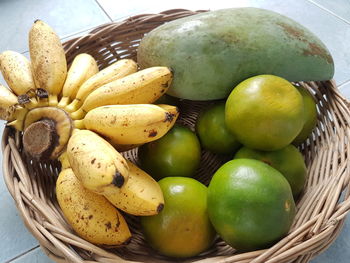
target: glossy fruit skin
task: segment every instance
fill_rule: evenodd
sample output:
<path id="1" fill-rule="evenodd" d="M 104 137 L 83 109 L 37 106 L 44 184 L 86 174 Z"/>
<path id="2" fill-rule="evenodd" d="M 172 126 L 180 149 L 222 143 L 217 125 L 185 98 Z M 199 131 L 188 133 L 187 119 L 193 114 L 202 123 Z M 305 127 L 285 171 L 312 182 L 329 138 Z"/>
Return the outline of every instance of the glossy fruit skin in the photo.
<path id="1" fill-rule="evenodd" d="M 157 216 L 141 217 L 141 223 L 142 229 L 148 244 L 161 254 L 172 257 L 181 258 L 195 256 L 208 248 L 212 244 L 216 234 L 214 229 L 210 222 L 207 212 L 207 187 L 194 179 L 183 177 L 168 177 L 158 181 L 163 192 L 165 203 L 163 210 Z"/>
<path id="2" fill-rule="evenodd" d="M 274 151 L 261 151 L 248 148 L 244 147 L 238 150 L 233 159 L 255 159 L 263 162 L 273 167 L 277 170 L 286 178 L 290 185 L 293 193 L 294 198 L 297 198 L 303 189 L 305 183 L 307 178 L 307 169 L 303 157 L 296 147 L 292 145 L 289 145 L 284 148 Z"/>
<path id="3" fill-rule="evenodd" d="M 295 205 L 290 187 L 287 181 L 277 170 L 266 164 L 257 160 L 245 159 L 239 159 L 230 161 L 220 167 L 213 177 L 208 188 L 208 213 L 211 221 L 218 234 L 231 246 L 240 251 L 250 251 L 268 247 L 287 234 L 295 216 Z"/>
<path id="4" fill-rule="evenodd" d="M 267 10 L 255 8 L 230 8 L 207 12 L 175 20 L 160 26 L 148 33 L 142 40 L 138 49 L 137 60 L 141 68 L 162 65 L 172 68 L 174 72 L 174 79 L 168 91 L 170 95 L 181 98 L 193 100 L 203 100 L 222 99 L 228 96 L 233 87 L 242 81 L 250 77 L 261 74 L 271 74 L 280 76 L 290 81 L 324 80 L 331 79 L 334 73 L 334 64 L 331 54 L 317 36 L 301 25 L 289 18 L 277 13 Z"/>
<path id="5" fill-rule="evenodd" d="M 226 126 L 225 119 L 225 102 L 219 102 L 204 110 L 199 116 L 196 123 L 196 130 L 202 147 L 214 153 L 221 154 L 231 154 L 235 153 L 241 144 L 237 140 L 234 135 L 230 132 Z"/>
<path id="6" fill-rule="evenodd" d="M 158 140 L 140 146 L 138 150 L 138 155 L 140 163 L 140 167 L 154 178 L 158 180 L 165 177 L 176 176 L 185 177 L 189 177 L 193 176 L 200 163 L 201 153 L 201 148 L 200 143 L 195 133 L 188 128 L 187 127 L 176 124 L 168 133 Z"/>
<path id="7" fill-rule="evenodd" d="M 304 107 L 302 97 L 298 91 L 291 83 L 284 79 L 277 76 L 269 75 L 259 75 L 241 82 L 231 93 L 226 102 L 225 111 L 225 118 L 227 127 L 236 137 L 242 144 L 250 148 L 267 151 L 271 151 L 283 148 L 292 142 L 301 130 L 305 122 L 304 115 Z"/>
<path id="8" fill-rule="evenodd" d="M 305 121 L 304 125 L 302 129 L 295 139 L 294 138 L 293 143 L 294 145 L 298 145 L 305 141 L 311 133 L 314 128 L 315 128 L 317 121 L 317 109 L 315 101 L 311 94 L 304 88 L 300 86 L 295 86 L 298 90 L 302 96 L 304 104 L 304 113 Z"/>

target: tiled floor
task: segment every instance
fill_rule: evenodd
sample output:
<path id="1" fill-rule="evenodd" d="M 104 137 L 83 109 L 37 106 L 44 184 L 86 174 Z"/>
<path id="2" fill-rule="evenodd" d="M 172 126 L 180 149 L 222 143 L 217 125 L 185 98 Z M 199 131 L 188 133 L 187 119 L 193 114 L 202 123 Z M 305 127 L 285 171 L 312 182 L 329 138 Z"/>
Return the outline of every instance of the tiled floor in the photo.
<path id="1" fill-rule="evenodd" d="M 154 13 L 173 8 L 185 8 L 194 10 L 203 9 L 216 9 L 229 7 L 248 6 L 260 7 L 273 10 L 291 17 L 311 30 L 327 45 L 335 60 L 336 72 L 334 77 L 345 97 L 350 98 L 350 0 L 344 0 L 240 0 L 232 1 L 220 0 L 199 2 L 195 1 L 181 0 L 167 2 L 163 1 L 152 1 L 130 0 L 126 1 L 100 0 L 63 0 L 59 1 L 49 0 L 0 0 L 0 51 L 9 49 L 24 53 L 28 50 L 27 33 L 33 21 L 39 18 L 53 26 L 63 40 L 77 35 L 103 23 L 120 20 L 136 14 L 145 13 Z M 40 249 L 36 240 L 29 234 L 16 210 L 14 202 L 8 192 L 2 179 L 0 179 L 0 262 L 30 263 L 35 262 L 41 263 L 52 262 Z M 312 261 L 312 263 L 324 263 L 333 262 L 342 263 L 349 262 L 350 254 L 350 218 L 349 216 L 341 234 L 334 244 L 324 253 Z M 1 122 L 1 134 L 5 122 Z M 0 83 L 4 82 L 0 76 Z"/>

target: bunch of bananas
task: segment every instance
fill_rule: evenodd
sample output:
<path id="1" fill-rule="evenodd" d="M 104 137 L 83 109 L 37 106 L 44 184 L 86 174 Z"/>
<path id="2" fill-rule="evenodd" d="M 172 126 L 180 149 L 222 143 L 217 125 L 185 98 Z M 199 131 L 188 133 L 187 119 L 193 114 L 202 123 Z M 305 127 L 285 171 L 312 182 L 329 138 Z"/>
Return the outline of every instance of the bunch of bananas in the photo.
<path id="1" fill-rule="evenodd" d="M 153 67 L 138 71 L 138 65 L 131 59 L 121 59 L 100 71 L 94 58 L 88 54 L 76 55 L 68 71 L 64 49 L 57 35 L 50 26 L 37 19 L 29 32 L 30 61 L 22 55 L 12 51 L 6 51 L 0 54 L 0 69 L 9 88 L 0 85 L 0 118 L 7 121 L 7 125 L 23 132 L 23 144 L 25 152 L 36 159 L 60 159 L 62 167 L 56 186 L 57 199 L 67 220 L 80 236 L 96 244 L 119 245 L 128 241 L 131 236 L 128 226 L 122 215 L 117 209 L 133 215 L 144 216 L 157 214 L 162 210 L 164 203 L 162 192 L 157 182 L 149 175 L 122 156 L 120 152 L 157 139 L 165 135 L 174 124 L 179 114 L 177 107 L 169 105 L 156 105 L 152 104 L 166 92 L 172 80 L 172 72 L 166 67 Z"/>

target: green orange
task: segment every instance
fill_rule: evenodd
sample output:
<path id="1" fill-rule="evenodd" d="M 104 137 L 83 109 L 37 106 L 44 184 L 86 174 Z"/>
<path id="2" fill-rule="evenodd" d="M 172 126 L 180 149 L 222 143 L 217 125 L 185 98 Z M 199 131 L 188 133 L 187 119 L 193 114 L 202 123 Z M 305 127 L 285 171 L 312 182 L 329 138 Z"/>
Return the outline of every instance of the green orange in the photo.
<path id="1" fill-rule="evenodd" d="M 260 161 L 249 159 L 236 159 L 228 162 L 218 169 L 212 179 L 208 188 L 208 211 L 210 219 L 217 232 L 223 239 L 227 243 L 239 251 L 250 251 L 265 248 L 270 246 L 286 235 L 289 230 L 295 216 L 295 205 L 291 189 L 287 180 L 274 168 Z"/>
<path id="2" fill-rule="evenodd" d="M 227 129 L 225 122 L 225 102 L 219 102 L 211 106 L 203 111 L 199 116 L 196 123 L 196 130 L 200 140 L 202 147 L 214 153 L 221 154 L 233 154 L 239 148 L 240 144 L 232 133 Z"/>
<path id="3" fill-rule="evenodd" d="M 158 181 L 163 192 L 165 204 L 164 208 L 158 215 L 145 217 L 141 217 L 141 223 L 144 235 L 149 245 L 161 254 L 172 257 L 181 258 L 194 256 L 204 251 L 212 244 L 216 234 L 214 229 L 209 219 L 207 211 L 207 187 L 194 179 L 183 177 L 168 177 Z"/>
<path id="4" fill-rule="evenodd" d="M 304 112 L 303 98 L 296 88 L 288 81 L 277 76 L 269 75 L 259 75 L 245 80 L 235 87 L 229 96 L 226 103 L 225 112 L 226 125 L 241 143 L 250 148 L 268 151 L 280 149 L 288 145 L 294 140 L 301 130 L 305 122 L 303 110 Z"/>
<path id="5" fill-rule="evenodd" d="M 141 168 L 151 175 L 154 178 L 158 180 L 165 177 L 176 176 L 190 177 L 194 175 L 196 170 L 199 166 L 201 157 L 201 148 L 200 143 L 195 133 L 188 128 L 187 127 L 176 124 L 168 133 L 158 140 L 145 144 L 139 147 L 138 154 Z"/>

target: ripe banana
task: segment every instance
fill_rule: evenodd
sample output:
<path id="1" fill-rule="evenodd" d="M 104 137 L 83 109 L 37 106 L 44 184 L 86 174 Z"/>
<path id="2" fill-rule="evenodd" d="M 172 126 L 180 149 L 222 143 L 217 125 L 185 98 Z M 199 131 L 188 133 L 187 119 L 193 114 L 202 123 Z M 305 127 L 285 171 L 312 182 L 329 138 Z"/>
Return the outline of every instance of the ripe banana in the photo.
<path id="1" fill-rule="evenodd" d="M 16 106 L 18 103 L 17 96 L 11 92 L 11 90 L 0 84 L 0 119 L 9 121 L 13 121 L 15 118 L 15 112 Z"/>
<path id="2" fill-rule="evenodd" d="M 62 152 L 65 148 L 73 130 L 73 125 L 71 120 L 67 113 L 63 110 L 55 107 L 41 107 L 30 110 L 25 117 L 24 126 L 24 132 L 23 139 L 24 149 L 32 156 L 38 159 L 56 159 Z"/>
<path id="3" fill-rule="evenodd" d="M 40 20 L 36 20 L 29 33 L 29 48 L 34 81 L 37 88 L 47 91 L 49 96 L 48 100 L 49 106 L 54 106 L 58 104 L 57 97 L 61 92 L 67 73 L 67 64 L 64 50 L 59 38 L 52 28 L 42 21 Z"/>
<path id="4" fill-rule="evenodd" d="M 62 97 L 58 105 L 58 107 L 62 108 L 66 107 L 70 100 L 74 99 L 79 89 L 83 83 L 91 77 L 95 75 L 99 70 L 97 64 L 95 60 L 91 55 L 85 53 L 81 53 L 75 57 L 69 70 L 62 90 Z"/>
<path id="5" fill-rule="evenodd" d="M 120 188 L 110 186 L 109 188 L 114 188 L 108 193 L 104 195 L 113 205 L 127 213 L 134 215 L 141 216 L 148 216 L 157 214 L 163 209 L 164 205 L 164 199 L 163 194 L 159 185 L 153 178 L 130 161 L 126 161 L 129 167 L 129 177 L 126 183 Z"/>
<path id="6" fill-rule="evenodd" d="M 131 237 L 131 233 L 125 220 L 121 213 L 101 195 L 96 194 L 83 187 L 83 186 L 76 177 L 71 169 L 66 169 L 61 171 L 56 182 L 56 194 L 58 202 L 65 217 L 68 222 L 79 236 L 90 242 L 100 245 L 105 245 L 114 246 L 128 243 Z"/>
<path id="7" fill-rule="evenodd" d="M 75 174 L 85 187 L 90 190 L 101 194 L 107 191 L 106 190 L 107 186 L 113 185 L 121 188 L 128 178 L 129 169 L 126 161 L 118 151 L 113 148 L 110 144 L 94 132 L 87 130 L 79 130 L 75 129 L 68 143 L 67 152 L 69 162 Z"/>
<path id="8" fill-rule="evenodd" d="M 71 168 L 68 158 L 67 152 L 65 150 L 58 158 L 59 162 L 60 160 L 61 166 L 61 170 L 62 170 L 66 169 Z"/>
<path id="9" fill-rule="evenodd" d="M 159 139 L 161 137 L 167 133 L 173 126 L 179 114 L 178 108 L 176 106 L 164 105 L 159 106 L 151 104 L 134 104 L 132 105 L 114 105 L 98 107 L 88 112 L 84 119 L 84 124 L 86 129 L 93 131 L 101 135 L 116 148 L 121 145 L 136 144 L 142 144 Z M 162 106 L 167 107 L 165 110 Z"/>
<path id="10" fill-rule="evenodd" d="M 72 119 L 81 119 L 91 110 L 100 106 L 120 104 L 143 104 L 152 103 L 155 101 L 165 93 L 170 85 L 172 78 L 172 74 L 169 68 L 165 67 L 152 67 L 137 72 L 106 84 L 97 89 L 88 95 L 81 108 L 77 111 L 71 114 Z"/>
<path id="11" fill-rule="evenodd" d="M 89 79 L 85 82 L 83 84 L 79 89 L 73 102 L 66 107 L 67 112 L 73 112 L 79 109 L 82 104 L 88 95 L 98 88 L 110 82 L 124 77 L 137 71 L 137 63 L 130 59 L 122 59 L 112 64 L 95 75 Z"/>
<path id="12" fill-rule="evenodd" d="M 0 69 L 4 78 L 8 85 L 11 90 L 17 95 L 22 95 L 26 93 L 31 90 L 35 90 L 35 86 L 32 74 L 31 64 L 27 58 L 21 54 L 13 51 L 5 51 L 0 54 Z"/>

